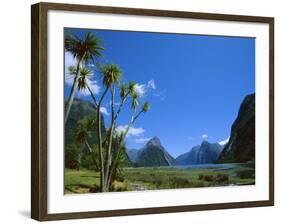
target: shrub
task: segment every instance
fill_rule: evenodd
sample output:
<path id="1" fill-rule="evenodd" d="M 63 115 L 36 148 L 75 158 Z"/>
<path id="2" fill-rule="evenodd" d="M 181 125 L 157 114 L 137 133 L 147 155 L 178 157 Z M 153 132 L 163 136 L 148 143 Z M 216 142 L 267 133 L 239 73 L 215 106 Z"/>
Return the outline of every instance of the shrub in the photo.
<path id="1" fill-rule="evenodd" d="M 217 175 L 215 180 L 217 180 L 215 181 L 221 183 L 224 182 L 228 182 L 229 180 L 229 176 L 225 174 L 219 174 Z"/>
<path id="2" fill-rule="evenodd" d="M 65 166 L 66 168 L 75 169 L 79 169 L 80 163 L 79 161 L 80 157 L 80 151 L 77 145 L 75 144 L 68 144 L 67 146 L 66 144 L 65 155 Z"/>
<path id="3" fill-rule="evenodd" d="M 203 180 L 209 182 L 220 182 L 218 183 L 228 182 L 229 180 L 229 176 L 225 174 L 217 174 L 216 176 L 210 175 L 199 174 L 198 178 L 199 180 Z"/>
<path id="4" fill-rule="evenodd" d="M 157 178 L 153 180 L 153 184 L 157 185 L 156 186 L 156 187 L 160 187 L 163 183 L 162 179 L 161 178 Z"/>
<path id="5" fill-rule="evenodd" d="M 87 169 L 90 170 L 95 170 L 97 171 L 96 165 L 92 155 L 90 154 L 86 155 L 83 155 L 81 159 L 81 165 L 82 167 Z"/>
<path id="6" fill-rule="evenodd" d="M 128 189 L 128 184 L 126 182 L 122 182 L 114 181 L 111 186 L 110 189 L 110 191 L 120 192 L 123 191 L 127 191 Z"/>
<path id="7" fill-rule="evenodd" d="M 190 183 L 188 179 L 181 178 L 177 177 L 171 177 L 167 180 L 169 181 L 169 186 L 172 188 L 182 188 L 187 187 Z"/>
<path id="8" fill-rule="evenodd" d="M 212 175 L 205 175 L 203 179 L 208 182 L 210 182 L 214 181 L 214 176 Z"/>
<path id="9" fill-rule="evenodd" d="M 123 174 L 119 173 L 121 174 L 118 174 L 115 178 L 115 180 L 120 182 L 124 182 L 125 179 Z"/>
<path id="10" fill-rule="evenodd" d="M 95 184 L 89 189 L 90 193 L 95 193 L 100 192 L 100 187 L 97 185 Z"/>
<path id="11" fill-rule="evenodd" d="M 203 180 L 204 179 L 204 175 L 203 174 L 199 174 L 198 178 L 199 180 Z"/>
<path id="12" fill-rule="evenodd" d="M 244 179 L 253 178 L 254 174 L 255 173 L 251 170 L 239 170 L 241 171 L 237 171 L 236 173 L 239 178 Z"/>

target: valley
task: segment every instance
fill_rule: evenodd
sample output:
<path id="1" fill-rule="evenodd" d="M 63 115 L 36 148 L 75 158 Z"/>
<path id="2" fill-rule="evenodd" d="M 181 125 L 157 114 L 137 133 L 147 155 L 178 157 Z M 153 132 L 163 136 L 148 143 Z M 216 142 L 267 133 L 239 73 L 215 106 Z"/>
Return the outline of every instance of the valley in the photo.
<path id="1" fill-rule="evenodd" d="M 134 191 L 187 188 L 250 185 L 255 184 L 255 108 L 255 95 L 252 94 L 245 97 L 239 110 L 238 115 L 232 126 L 229 141 L 222 145 L 218 143 L 211 143 L 206 140 L 188 150 L 184 153 L 175 158 L 169 154 L 169 150 L 163 146 L 159 137 L 155 136 L 148 141 L 141 149 L 129 149 L 125 148 L 122 160 L 120 160 L 120 171 L 115 177 L 111 185 L 110 192 L 127 191 Z M 99 179 L 100 181 L 100 175 L 95 165 L 94 157 L 85 146 L 79 149 L 79 151 L 75 151 L 78 147 L 74 145 L 72 132 L 66 131 L 67 153 L 69 153 L 69 158 L 77 155 L 77 159 L 71 161 L 66 154 L 65 185 L 65 194 L 82 193 L 95 193 L 100 192 Z M 82 117 L 95 113 L 95 108 L 90 104 L 83 101 L 75 100 L 72 112 L 70 114 L 70 126 Z M 89 142 L 91 145 L 96 143 L 96 130 L 93 128 Z M 102 131 L 105 132 L 103 121 L 102 118 Z M 73 130 L 75 128 L 69 128 L 65 130 Z M 82 164 L 78 166 L 75 164 Z"/>
<path id="2" fill-rule="evenodd" d="M 114 181 L 112 191 L 118 192 L 119 191 L 140 191 L 145 190 L 168 189 L 194 188 L 199 187 L 213 187 L 226 186 L 249 185 L 255 184 L 255 180 L 254 163 L 246 163 L 244 164 L 212 164 L 169 167 L 136 167 L 138 168 L 129 167 L 123 169 L 123 175 Z M 66 194 L 75 193 L 86 193 L 95 192 L 93 186 L 98 186 L 99 178 L 98 172 L 86 170 L 79 170 L 81 171 L 67 169 L 65 173 L 65 182 Z"/>

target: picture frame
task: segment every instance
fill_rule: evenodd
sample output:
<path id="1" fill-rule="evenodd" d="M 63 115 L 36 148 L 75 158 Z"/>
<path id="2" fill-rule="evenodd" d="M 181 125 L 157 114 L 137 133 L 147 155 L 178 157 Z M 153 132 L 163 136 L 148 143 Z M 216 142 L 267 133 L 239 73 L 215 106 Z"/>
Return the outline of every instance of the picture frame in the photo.
<path id="1" fill-rule="evenodd" d="M 50 3 L 39 3 L 31 6 L 31 74 L 31 135 L 32 133 L 31 145 L 31 218 L 40 221 L 89 218 L 134 215 L 152 214 L 195 211 L 266 206 L 274 206 L 274 18 L 270 17 L 250 16 L 218 14 L 198 12 L 173 11 L 149 9 L 129 8 L 110 7 L 86 5 L 81 5 Z M 268 160 L 266 161 L 268 171 L 265 179 L 266 199 L 258 199 L 234 201 L 207 203 L 173 205 L 133 207 L 117 209 L 85 209 L 82 211 L 75 211 L 70 209 L 63 212 L 49 212 L 50 200 L 50 195 L 48 189 L 52 180 L 50 178 L 50 163 L 52 163 L 50 153 L 49 131 L 50 96 L 49 64 L 50 56 L 47 52 L 51 45 L 48 31 L 53 24 L 50 19 L 50 12 L 63 12 L 66 20 L 67 14 L 85 14 L 88 16 L 92 14 L 101 14 L 105 18 L 110 15 L 124 16 L 128 21 L 132 17 L 153 18 L 157 19 L 162 18 L 166 20 L 185 19 L 190 20 L 220 22 L 229 23 L 237 23 L 241 25 L 242 30 L 242 24 L 266 25 L 267 34 L 265 34 L 267 47 L 268 61 L 265 65 L 268 73 L 265 78 L 268 84 L 268 97 L 265 97 L 268 102 L 266 109 L 268 112 L 268 118 L 265 122 L 268 129 L 268 147 L 266 152 Z"/>

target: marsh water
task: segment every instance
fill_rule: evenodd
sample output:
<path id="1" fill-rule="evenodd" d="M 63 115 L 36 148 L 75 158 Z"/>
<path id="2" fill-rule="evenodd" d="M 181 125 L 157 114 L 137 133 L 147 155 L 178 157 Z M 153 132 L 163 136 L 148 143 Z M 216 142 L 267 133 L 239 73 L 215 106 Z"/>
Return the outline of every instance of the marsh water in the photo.
<path id="1" fill-rule="evenodd" d="M 241 167 L 245 167 L 254 169 L 255 168 L 255 164 L 253 163 L 226 163 L 222 164 L 199 164 L 189 165 L 173 166 L 171 167 L 178 169 L 208 169 L 223 170 L 227 170 L 236 168 Z"/>

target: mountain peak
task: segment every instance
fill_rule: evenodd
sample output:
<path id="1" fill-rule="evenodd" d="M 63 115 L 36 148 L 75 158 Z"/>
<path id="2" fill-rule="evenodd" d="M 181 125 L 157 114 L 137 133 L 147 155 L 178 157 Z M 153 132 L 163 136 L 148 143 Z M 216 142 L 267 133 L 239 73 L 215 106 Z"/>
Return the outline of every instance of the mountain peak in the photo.
<path id="1" fill-rule="evenodd" d="M 203 140 L 201 144 L 201 146 L 209 145 L 210 144 L 207 140 Z"/>
<path id="2" fill-rule="evenodd" d="M 195 146 L 189 151 L 177 157 L 176 160 L 177 165 L 182 165 L 201 164 L 212 163 L 216 161 L 221 151 L 222 147 L 217 143 L 210 143 L 206 140 L 205 140 L 203 141 L 202 141 L 201 145 Z"/>
<path id="3" fill-rule="evenodd" d="M 156 136 L 153 137 L 153 138 L 148 141 L 146 145 L 148 146 L 149 145 L 160 146 L 161 144 L 160 139 Z"/>
<path id="4" fill-rule="evenodd" d="M 169 154 L 161 144 L 159 138 L 155 136 L 149 140 L 143 148 L 137 151 L 128 151 L 127 149 L 127 153 L 130 159 L 138 166 L 152 167 L 157 166 L 170 166 L 174 164 L 175 163 L 175 159 Z M 136 155 L 132 153 L 137 153 Z"/>

